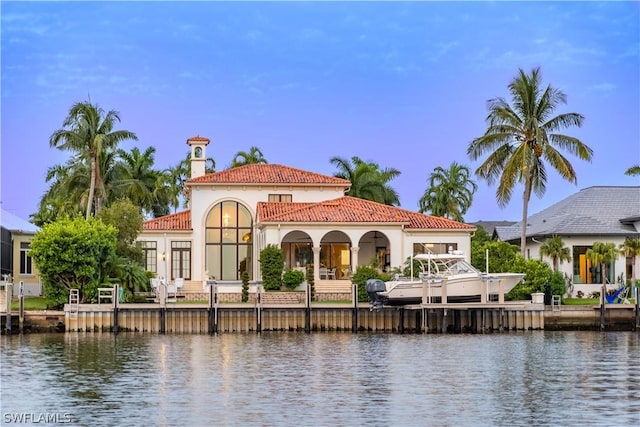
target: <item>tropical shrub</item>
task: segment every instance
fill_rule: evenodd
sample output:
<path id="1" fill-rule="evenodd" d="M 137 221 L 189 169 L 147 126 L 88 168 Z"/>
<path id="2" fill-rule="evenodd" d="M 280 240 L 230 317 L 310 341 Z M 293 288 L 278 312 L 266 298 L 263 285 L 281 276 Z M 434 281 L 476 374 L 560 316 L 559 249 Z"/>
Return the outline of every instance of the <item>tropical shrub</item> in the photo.
<path id="1" fill-rule="evenodd" d="M 517 259 L 522 259 L 517 246 L 501 241 L 493 241 L 489 240 L 480 245 L 472 245 L 471 262 L 474 267 L 481 271 L 486 271 L 486 251 L 489 251 L 489 273 L 512 272 Z"/>
<path id="2" fill-rule="evenodd" d="M 287 269 L 284 273 L 282 277 L 282 281 L 286 288 L 292 290 L 296 288 L 305 281 L 305 276 L 304 272 L 296 270 L 291 269 Z"/>
<path id="3" fill-rule="evenodd" d="M 379 279 L 380 277 L 378 270 L 369 266 L 359 266 L 354 274 L 352 278 L 352 283 L 357 284 L 358 290 L 358 302 L 365 302 L 369 301 L 369 297 L 366 291 L 366 281 L 370 279 Z"/>
<path id="4" fill-rule="evenodd" d="M 513 266 L 513 272 L 522 272 L 526 274 L 524 280 L 514 287 L 505 297 L 510 300 L 522 300 L 531 299 L 531 294 L 540 292 L 549 293 L 552 295 L 564 295 L 566 291 L 566 285 L 564 277 L 561 272 L 553 272 L 547 263 L 543 261 L 535 259 L 530 259 L 526 260 L 522 257 L 518 256 Z"/>
<path id="5" fill-rule="evenodd" d="M 118 282 L 123 291 L 124 302 L 136 302 L 134 296 L 136 292 L 145 292 L 150 291 L 150 279 L 154 277 L 153 273 L 145 270 L 139 263 L 123 256 L 114 255 L 110 257 L 107 263 L 107 270 L 110 277 L 105 280 L 112 284 Z"/>
<path id="6" fill-rule="evenodd" d="M 40 272 L 44 288 L 44 295 L 57 306 L 61 306 L 68 301 L 70 289 L 79 289 L 81 302 L 91 301 L 97 299 L 97 288 L 106 281 L 107 271 L 107 261 L 114 256 L 117 242 L 117 231 L 114 227 L 106 225 L 100 220 L 92 217 L 85 219 L 80 217 L 72 219 L 66 218 L 43 226 L 33 239 L 30 253 Z"/>
<path id="7" fill-rule="evenodd" d="M 116 253 L 121 256 L 141 264 L 143 260 L 143 251 L 135 242 L 143 227 L 143 218 L 140 208 L 136 206 L 128 199 L 122 199 L 114 202 L 101 210 L 98 216 L 105 224 L 111 225 L 117 229 L 117 240 Z"/>

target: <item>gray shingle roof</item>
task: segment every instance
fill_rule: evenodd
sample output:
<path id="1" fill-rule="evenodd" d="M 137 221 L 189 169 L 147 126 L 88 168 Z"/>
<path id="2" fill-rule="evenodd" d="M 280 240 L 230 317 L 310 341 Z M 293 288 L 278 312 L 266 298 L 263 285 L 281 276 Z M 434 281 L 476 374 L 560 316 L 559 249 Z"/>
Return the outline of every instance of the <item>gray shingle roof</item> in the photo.
<path id="1" fill-rule="evenodd" d="M 9 212 L 4 210 L 0 210 L 0 226 L 10 231 L 15 232 L 20 232 L 30 234 L 34 234 L 39 231 L 39 227 Z"/>
<path id="2" fill-rule="evenodd" d="M 505 227 L 510 226 L 516 224 L 516 221 L 508 221 L 504 220 L 500 221 L 486 221 L 481 220 L 472 224 L 476 226 L 480 226 L 487 232 L 489 236 L 492 236 L 497 226 L 498 227 Z"/>
<path id="3" fill-rule="evenodd" d="M 528 217 L 526 233 L 528 237 L 559 235 L 634 235 L 639 234 L 628 219 L 640 216 L 640 186 L 623 187 L 619 186 L 597 186 L 586 188 L 533 215 Z M 508 241 L 520 238 L 521 223 L 519 222 L 511 226 L 495 228 L 500 240 Z"/>

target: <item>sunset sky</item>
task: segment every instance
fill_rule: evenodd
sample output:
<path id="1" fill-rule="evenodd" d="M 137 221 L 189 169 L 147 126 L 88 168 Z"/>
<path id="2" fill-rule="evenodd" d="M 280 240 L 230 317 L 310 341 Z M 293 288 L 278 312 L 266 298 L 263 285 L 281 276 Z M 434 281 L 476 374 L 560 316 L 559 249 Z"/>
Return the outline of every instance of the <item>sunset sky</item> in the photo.
<path id="1" fill-rule="evenodd" d="M 547 192 L 543 199 L 532 198 L 529 211 L 533 214 L 583 188 L 596 185 L 640 185 L 640 179 L 624 176 L 625 169 L 640 162 L 640 2 L 252 2 L 1 2 L 1 208 L 26 219 L 37 210 L 38 202 L 48 186 L 44 179 L 48 167 L 65 162 L 69 154 L 49 147 L 49 136 L 61 126 L 72 103 L 88 100 L 121 113 L 121 128 L 137 133 L 141 150 L 154 145 L 158 169 L 173 166 L 187 154 L 186 139 L 197 134 L 212 139 L 206 154 L 215 159 L 218 171 L 228 166 L 236 152 L 258 146 L 270 162 L 330 175 L 336 172 L 329 158 L 356 156 L 402 172 L 392 183 L 405 209 L 417 210 L 431 172 L 436 166 L 448 167 L 453 161 L 478 168 L 465 154 L 469 142 L 486 131 L 487 99 L 508 96 L 507 86 L 520 69 L 541 68 L 545 83 L 564 90 L 569 101 L 556 112 L 577 112 L 586 116 L 584 127 L 565 130 L 595 150 L 591 164 L 568 155 L 577 170 L 578 186 L 550 174 Z M 478 190 L 465 220 L 520 220 L 522 188 L 518 187 L 509 206 L 500 210 L 495 201 L 495 188 L 477 179 Z"/>

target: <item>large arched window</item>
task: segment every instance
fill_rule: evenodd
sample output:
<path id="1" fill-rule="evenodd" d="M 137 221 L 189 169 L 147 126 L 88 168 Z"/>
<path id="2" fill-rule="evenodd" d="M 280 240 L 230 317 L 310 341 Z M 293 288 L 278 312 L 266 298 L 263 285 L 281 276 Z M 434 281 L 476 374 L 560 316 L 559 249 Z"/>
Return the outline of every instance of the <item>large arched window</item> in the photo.
<path id="1" fill-rule="evenodd" d="M 247 208 L 235 201 L 225 201 L 214 206 L 207 217 L 206 228 L 206 240 L 205 263 L 208 276 L 212 276 L 217 280 L 241 280 L 242 271 L 247 271 L 252 280 L 252 218 Z"/>

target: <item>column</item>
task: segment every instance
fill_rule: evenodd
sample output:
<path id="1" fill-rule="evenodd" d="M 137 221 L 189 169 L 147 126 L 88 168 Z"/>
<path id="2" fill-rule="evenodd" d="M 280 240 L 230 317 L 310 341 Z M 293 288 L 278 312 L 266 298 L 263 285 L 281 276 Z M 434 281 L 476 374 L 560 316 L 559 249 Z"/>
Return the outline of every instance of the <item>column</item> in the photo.
<path id="1" fill-rule="evenodd" d="M 355 272 L 359 264 L 358 263 L 358 257 L 359 247 L 357 246 L 353 246 L 350 248 L 351 252 L 351 270 L 354 275 L 356 273 Z"/>
<path id="2" fill-rule="evenodd" d="M 319 273 L 320 257 L 321 247 L 315 247 L 315 246 L 312 248 L 313 252 L 313 257 L 314 277 L 314 281 L 317 283 L 320 279 Z"/>

